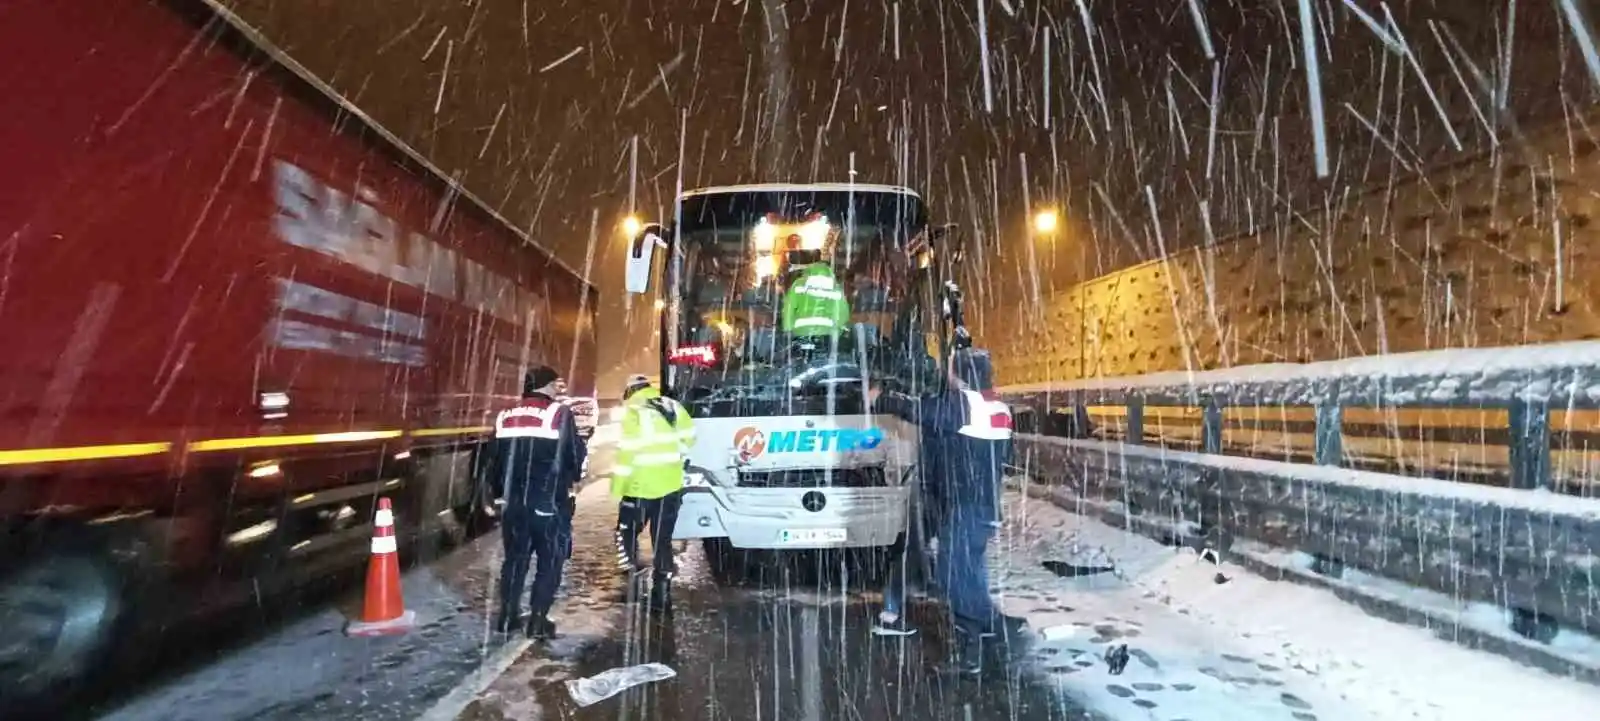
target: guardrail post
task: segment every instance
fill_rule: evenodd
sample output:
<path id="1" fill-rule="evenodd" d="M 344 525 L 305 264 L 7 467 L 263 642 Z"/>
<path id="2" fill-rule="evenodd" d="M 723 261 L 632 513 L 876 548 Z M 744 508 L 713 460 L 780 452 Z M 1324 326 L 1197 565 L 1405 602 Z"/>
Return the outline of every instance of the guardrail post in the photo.
<path id="1" fill-rule="evenodd" d="M 1317 465 L 1338 466 L 1342 460 L 1342 406 L 1337 399 L 1327 399 L 1315 406 L 1315 432 L 1314 460 Z"/>
<path id="2" fill-rule="evenodd" d="M 1516 398 L 1512 401 L 1509 410 L 1511 477 L 1511 487 L 1525 489 L 1550 489 L 1552 485 L 1551 475 L 1549 409 L 1548 400 Z"/>
<path id="3" fill-rule="evenodd" d="M 1125 442 L 1138 445 L 1144 443 L 1144 408 L 1143 399 L 1138 397 L 1130 397 L 1126 403 L 1126 419 Z"/>
<path id="4" fill-rule="evenodd" d="M 1216 398 L 1208 397 L 1202 400 L 1203 413 L 1202 418 L 1202 430 L 1203 452 L 1211 454 L 1221 454 L 1223 446 L 1223 419 L 1222 408 Z"/>

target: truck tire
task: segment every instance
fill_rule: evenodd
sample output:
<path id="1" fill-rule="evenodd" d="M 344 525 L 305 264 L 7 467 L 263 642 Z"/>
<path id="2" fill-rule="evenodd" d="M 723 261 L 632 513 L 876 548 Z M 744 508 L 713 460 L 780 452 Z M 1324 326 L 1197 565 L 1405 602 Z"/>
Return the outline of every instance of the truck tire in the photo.
<path id="1" fill-rule="evenodd" d="M 489 488 L 482 482 L 474 482 L 466 503 L 453 509 L 456 519 L 465 532 L 466 540 L 474 539 L 492 530 L 498 522 L 498 512 L 494 505 L 492 494 Z"/>
<path id="2" fill-rule="evenodd" d="M 61 697 L 63 690 L 84 684 L 99 670 L 113 649 L 126 604 L 123 576 L 109 559 L 91 552 L 66 551 L 45 553 L 0 574 L 0 628 L 6 629 L 0 644 L 0 716 L 14 710 L 36 710 L 51 697 Z"/>

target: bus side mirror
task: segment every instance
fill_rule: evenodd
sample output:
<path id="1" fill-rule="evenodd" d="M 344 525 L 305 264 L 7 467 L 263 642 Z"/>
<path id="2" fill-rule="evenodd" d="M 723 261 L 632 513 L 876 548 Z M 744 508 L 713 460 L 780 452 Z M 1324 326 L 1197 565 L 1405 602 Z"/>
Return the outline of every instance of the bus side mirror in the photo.
<path id="1" fill-rule="evenodd" d="M 643 226 L 630 241 L 625 278 L 625 286 L 628 293 L 639 294 L 646 292 L 649 288 L 654 249 L 658 246 L 665 247 L 666 230 L 659 224 L 651 223 Z"/>

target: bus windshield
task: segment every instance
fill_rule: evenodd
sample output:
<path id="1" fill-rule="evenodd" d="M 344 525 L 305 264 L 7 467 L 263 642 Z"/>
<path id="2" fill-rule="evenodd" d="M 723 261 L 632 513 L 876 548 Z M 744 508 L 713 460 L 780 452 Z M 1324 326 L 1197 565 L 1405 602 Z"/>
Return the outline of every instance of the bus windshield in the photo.
<path id="1" fill-rule="evenodd" d="M 802 187 L 774 190 L 758 189 L 690 194 L 683 198 L 677 236 L 683 262 L 678 284 L 677 346 L 666 349 L 672 369 L 669 388 L 703 415 L 781 415 L 817 412 L 817 401 L 832 394 L 835 412 L 860 412 L 860 382 L 866 374 L 901 375 L 908 365 L 924 365 L 926 284 L 916 252 L 925 246 L 927 221 L 924 203 L 911 192 L 895 189 L 810 189 Z"/>

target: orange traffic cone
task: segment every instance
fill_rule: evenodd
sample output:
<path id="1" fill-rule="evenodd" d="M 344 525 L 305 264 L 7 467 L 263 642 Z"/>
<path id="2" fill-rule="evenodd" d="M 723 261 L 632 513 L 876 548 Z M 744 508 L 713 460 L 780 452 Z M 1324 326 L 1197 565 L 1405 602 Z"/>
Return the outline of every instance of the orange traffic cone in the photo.
<path id="1" fill-rule="evenodd" d="M 397 540 L 394 529 L 394 516 L 389 498 L 380 498 L 375 516 L 370 558 L 366 581 L 365 597 L 361 620 L 350 622 L 346 629 L 347 636 L 364 636 L 397 635 L 408 632 L 415 624 L 415 613 L 404 608 L 401 590 Z"/>

